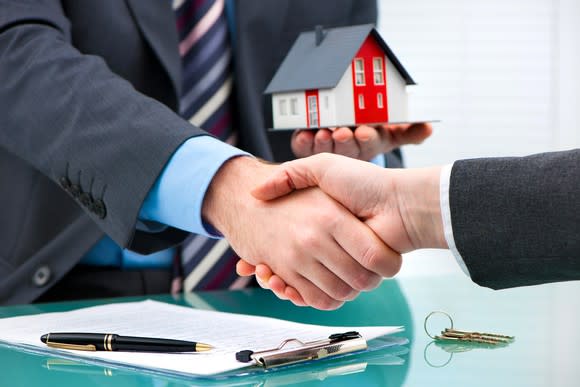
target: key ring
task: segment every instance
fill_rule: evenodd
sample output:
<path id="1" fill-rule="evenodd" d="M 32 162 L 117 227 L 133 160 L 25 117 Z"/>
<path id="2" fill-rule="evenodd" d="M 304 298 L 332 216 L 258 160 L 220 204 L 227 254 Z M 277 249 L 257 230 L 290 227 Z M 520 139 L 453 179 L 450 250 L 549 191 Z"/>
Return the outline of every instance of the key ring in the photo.
<path id="1" fill-rule="evenodd" d="M 424 321 L 424 329 L 427 335 L 434 340 L 436 340 L 439 338 L 436 336 L 434 336 L 429 333 L 427 326 L 428 321 L 433 315 L 437 314 L 441 314 L 445 316 L 449 319 L 450 323 L 450 329 L 453 329 L 454 326 L 452 317 L 447 313 L 442 311 L 433 311 L 427 315 Z"/>

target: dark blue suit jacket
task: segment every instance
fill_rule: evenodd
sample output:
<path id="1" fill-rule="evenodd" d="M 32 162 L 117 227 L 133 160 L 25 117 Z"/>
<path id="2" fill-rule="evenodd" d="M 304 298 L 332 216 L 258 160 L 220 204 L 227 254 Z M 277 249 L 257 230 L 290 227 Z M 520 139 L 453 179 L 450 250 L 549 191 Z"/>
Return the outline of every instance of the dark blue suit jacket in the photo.
<path id="1" fill-rule="evenodd" d="M 135 232 L 135 224 L 143 200 L 172 153 L 187 139 L 204 132 L 184 121 L 175 113 L 181 80 L 174 15 L 167 0 L 0 0 L 0 182 L 0 303 L 24 303 L 34 300 L 73 267 L 90 247 L 106 233 L 120 245 L 145 253 L 165 248 L 180 241 L 185 233 L 174 229 L 156 235 Z M 263 91 L 298 34 L 319 24 L 333 26 L 374 22 L 376 18 L 375 0 L 238 0 L 236 4 L 234 37 L 236 121 L 240 136 L 240 147 L 264 159 L 288 158 L 289 137 L 267 137 L 268 115 Z"/>

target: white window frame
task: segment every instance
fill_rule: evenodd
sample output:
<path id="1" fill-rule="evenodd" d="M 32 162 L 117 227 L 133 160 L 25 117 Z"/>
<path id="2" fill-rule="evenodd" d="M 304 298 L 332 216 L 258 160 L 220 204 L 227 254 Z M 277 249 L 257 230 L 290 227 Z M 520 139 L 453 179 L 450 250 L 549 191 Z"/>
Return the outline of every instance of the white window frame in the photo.
<path id="1" fill-rule="evenodd" d="M 294 116 L 298 115 L 299 114 L 298 109 L 298 98 L 294 97 L 290 99 L 290 114 Z"/>
<path id="2" fill-rule="evenodd" d="M 359 109 L 364 110 L 365 108 L 365 102 L 364 95 L 362 94 L 358 94 L 358 105 Z"/>
<path id="3" fill-rule="evenodd" d="M 364 60 L 363 58 L 355 58 L 354 61 L 355 86 L 364 86 L 366 85 L 365 81 Z"/>
<path id="4" fill-rule="evenodd" d="M 373 57 L 373 76 L 374 84 L 377 85 L 384 85 L 385 83 L 385 79 L 384 75 L 383 66 L 384 61 L 382 57 Z M 379 81 L 377 81 L 377 76 L 379 79 Z"/>
<path id="5" fill-rule="evenodd" d="M 288 115 L 287 104 L 287 100 L 285 99 L 280 99 L 278 104 L 279 112 L 280 116 L 286 116 Z"/>
<path id="6" fill-rule="evenodd" d="M 318 116 L 319 112 L 318 99 L 315 95 L 310 95 L 307 97 L 309 120 L 309 126 L 312 127 L 318 127 L 319 125 L 319 121 Z"/>

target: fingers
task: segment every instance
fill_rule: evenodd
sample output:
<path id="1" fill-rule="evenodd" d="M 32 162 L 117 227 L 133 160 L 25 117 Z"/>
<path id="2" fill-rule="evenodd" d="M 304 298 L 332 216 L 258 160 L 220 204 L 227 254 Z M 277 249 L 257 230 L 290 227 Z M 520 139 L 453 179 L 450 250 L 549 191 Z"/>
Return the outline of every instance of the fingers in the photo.
<path id="1" fill-rule="evenodd" d="M 346 127 L 341 127 L 332 132 L 332 138 L 334 142 L 334 153 L 345 156 L 353 158 L 359 158 L 361 151 L 359 145 L 355 139 L 354 134 L 352 130 Z"/>
<path id="2" fill-rule="evenodd" d="M 382 137 L 380 131 L 374 128 L 367 126 L 359 126 L 354 132 L 354 136 L 360 150 L 359 159 L 363 160 L 368 161 L 372 159 L 377 155 L 384 152 L 383 146 L 383 142 Z"/>
<path id="3" fill-rule="evenodd" d="M 364 267 L 360 262 L 365 259 L 362 254 L 367 252 L 366 250 L 354 245 L 358 243 L 376 243 L 383 244 L 370 229 L 349 214 L 348 217 L 355 220 L 351 226 L 350 232 L 346 233 L 339 231 L 334 234 L 335 237 L 334 246 L 323 247 L 327 253 L 320 260 L 327 270 L 328 270 L 341 281 L 333 280 L 329 278 L 326 280 L 333 285 L 333 288 L 324 288 L 322 283 L 313 280 L 314 284 L 333 297 L 342 300 L 352 300 L 358 295 L 360 291 L 366 291 L 376 288 L 381 281 L 382 277 Z M 351 235 L 362 233 L 365 235 L 361 237 Z M 337 229 L 344 230 L 342 225 Z M 348 221 L 338 221 L 342 224 Z"/>
<path id="4" fill-rule="evenodd" d="M 387 125 L 383 128 L 386 146 L 389 151 L 397 147 L 408 144 L 420 144 L 432 134 L 433 129 L 431 124 L 427 123 L 412 123 L 414 124 L 396 125 Z"/>
<path id="5" fill-rule="evenodd" d="M 334 130 L 328 129 L 320 129 L 315 132 L 304 130 L 298 130 L 294 132 L 291 141 L 291 147 L 293 152 L 298 158 L 302 158 L 321 153 L 334 153 L 353 158 L 359 158 L 361 152 L 360 147 L 351 129 L 346 127 L 342 127 Z"/>
<path id="6" fill-rule="evenodd" d="M 272 176 L 251 190 L 251 194 L 257 199 L 267 201 L 283 196 L 297 189 L 301 189 L 318 185 L 318 178 L 331 161 L 324 155 L 319 155 L 304 159 L 300 159 L 281 164 Z"/>
<path id="7" fill-rule="evenodd" d="M 301 296 L 305 304 L 320 310 L 333 310 L 338 308 L 344 304 L 344 301 L 334 299 L 328 295 L 307 279 L 301 276 L 298 276 L 292 280 L 294 289 L 300 289 L 299 296 Z M 290 292 L 287 296 L 288 298 L 295 297 L 295 295 Z"/>
<path id="8" fill-rule="evenodd" d="M 284 293 L 287 298 L 297 306 L 307 306 L 306 302 L 304 300 L 297 290 L 293 287 L 287 286 Z"/>
<path id="9" fill-rule="evenodd" d="M 307 157 L 313 154 L 314 150 L 314 132 L 306 130 L 297 130 L 292 134 L 291 144 L 291 148 L 295 156 L 299 158 Z"/>
<path id="10" fill-rule="evenodd" d="M 350 245 L 365 239 L 362 243 L 367 243 L 369 238 L 358 238 L 347 234 L 368 233 L 372 242 L 382 244 L 368 228 L 351 214 L 344 210 L 344 217 L 354 220 L 352 224 L 347 222 L 346 228 L 350 228 L 349 232 L 342 235 L 338 232 L 328 238 L 320 238 L 317 233 L 306 232 L 298 239 L 301 246 L 309 246 L 308 251 L 312 253 L 312 258 L 299 255 L 292 257 L 292 261 L 280 266 L 276 270 L 285 281 L 281 281 L 277 278 L 272 278 L 272 271 L 269 266 L 258 265 L 255 270 L 256 275 L 262 287 L 269 288 L 280 298 L 290 298 L 297 304 L 305 303 L 320 309 L 333 309 L 341 305 L 345 301 L 354 299 L 361 290 L 369 290 L 374 288 L 381 282 L 381 276 L 371 272 L 362 266 L 357 260 L 364 260 L 364 257 L 354 257 L 349 254 L 360 251 Z M 286 283 L 299 290 L 298 294 L 302 299 L 296 297 L 296 293 L 289 291 L 285 291 Z M 346 238 L 350 239 L 342 243 L 352 251 L 345 251 L 343 245 L 338 243 L 337 238 Z M 344 223 L 343 216 L 339 216 L 338 223 Z M 295 272 L 287 269 L 291 266 L 296 267 Z"/>
<path id="11" fill-rule="evenodd" d="M 331 131 L 327 129 L 319 129 L 316 133 L 314 137 L 314 154 L 321 153 L 333 153 L 334 145 Z"/>
<path id="12" fill-rule="evenodd" d="M 295 190 L 296 188 L 294 184 L 293 177 L 288 174 L 285 170 L 278 169 L 272 176 L 251 190 L 251 194 L 257 199 L 266 201 L 275 199 L 283 196 Z"/>
<path id="13" fill-rule="evenodd" d="M 407 144 L 419 144 L 421 143 L 432 134 L 433 129 L 431 124 L 427 123 L 416 123 L 418 124 L 413 124 L 406 130 L 405 135 Z"/>
<path id="14" fill-rule="evenodd" d="M 263 288 L 272 290 L 278 298 L 291 301 L 298 306 L 304 306 L 308 305 L 321 310 L 331 310 L 340 307 L 345 301 L 354 299 L 359 293 L 352 288 L 323 265 L 313 260 L 307 260 L 299 263 L 300 270 L 296 273 L 285 273 L 284 276 L 294 286 L 288 286 L 286 282 L 280 276 L 274 275 L 269 266 L 264 264 L 258 264 L 255 269 L 255 273 L 258 284 Z M 333 254 L 338 248 L 338 244 L 332 249 L 330 249 Z M 299 293 L 296 289 L 300 289 Z M 290 287 L 294 289 L 287 289 Z"/>
<path id="15" fill-rule="evenodd" d="M 241 259 L 237 262 L 236 267 L 236 271 L 238 275 L 243 276 L 250 276 L 255 274 L 255 271 L 256 267 Z"/>
<path id="16" fill-rule="evenodd" d="M 352 300 L 358 296 L 359 291 L 348 283 L 350 279 L 342 278 L 324 264 L 316 262 L 311 262 L 301 266 L 300 274 L 315 286 L 331 298 L 338 301 L 345 301 Z M 338 249 L 332 249 L 327 256 L 333 257 L 332 253 L 340 250 Z M 308 295 L 300 292 L 308 303 Z M 351 274 L 349 277 L 357 277 L 358 275 Z M 336 263 L 333 267 L 340 266 L 340 263 Z M 349 256 L 348 260 L 354 262 Z M 347 270 L 337 270 L 343 272 Z M 364 277 L 364 275 L 359 276 Z"/>
<path id="17" fill-rule="evenodd" d="M 340 245 L 348 254 L 356 259 L 361 266 L 368 270 L 367 272 L 359 271 L 351 273 L 347 282 L 353 284 L 356 289 L 369 290 L 377 287 L 381 279 L 371 274 L 375 273 L 383 277 L 391 277 L 398 273 L 402 264 L 402 256 L 383 242 L 371 229 L 364 225 L 354 216 L 346 216 L 334 224 L 333 234 Z"/>
<path id="18" fill-rule="evenodd" d="M 297 306 L 308 306 L 296 289 L 287 285 L 282 278 L 273 273 L 267 265 L 260 264 L 256 266 L 256 277 L 259 284 L 265 289 L 269 289 L 279 298 L 283 300 L 289 300 Z"/>

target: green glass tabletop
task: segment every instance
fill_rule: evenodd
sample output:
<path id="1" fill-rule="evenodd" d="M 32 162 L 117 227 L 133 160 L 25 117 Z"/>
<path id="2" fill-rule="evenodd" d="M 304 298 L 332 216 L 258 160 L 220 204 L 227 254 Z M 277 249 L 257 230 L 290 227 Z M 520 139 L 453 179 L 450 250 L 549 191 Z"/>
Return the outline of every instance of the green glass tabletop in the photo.
<path id="1" fill-rule="evenodd" d="M 198 308 L 275 317 L 301 322 L 328 325 L 404 325 L 406 330 L 398 335 L 409 339 L 409 344 L 375 356 L 363 355 L 340 361 L 312 364 L 272 373 L 216 381 L 173 377 L 118 367 L 90 365 L 41 354 L 30 353 L 0 345 L 1 386 L 181 386 L 204 385 L 259 386 L 297 385 L 362 386 L 487 386 L 491 385 L 534 386 L 578 385 L 580 381 L 580 334 L 577 328 L 580 324 L 580 282 L 565 283 L 498 291 L 494 291 L 476 286 L 466 277 L 460 274 L 386 280 L 378 289 L 364 294 L 336 311 L 327 312 L 295 307 L 274 297 L 270 292 L 259 289 L 196 293 L 177 299 L 164 295 L 149 298 Z M 441 310 L 452 316 L 455 328 L 513 335 L 517 338 L 509 345 L 494 349 L 461 345 L 444 345 L 435 342 L 424 332 L 424 319 L 430 312 Z M 0 318 L 36 313 L 62 311 L 105 303 L 132 301 L 142 298 L 119 299 L 17 306 L 0 308 Z M 449 325 L 449 321 L 439 313 L 429 320 L 427 328 L 435 334 Z"/>

